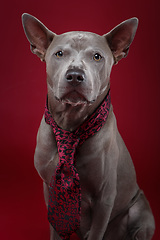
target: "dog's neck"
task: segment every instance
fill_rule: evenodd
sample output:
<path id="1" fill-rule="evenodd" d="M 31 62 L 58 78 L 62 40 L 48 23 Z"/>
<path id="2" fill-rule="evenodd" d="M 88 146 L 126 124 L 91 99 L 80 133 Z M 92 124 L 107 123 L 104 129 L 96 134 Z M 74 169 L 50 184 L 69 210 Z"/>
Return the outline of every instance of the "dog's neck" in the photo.
<path id="1" fill-rule="evenodd" d="M 57 102 L 57 100 L 50 97 L 51 96 L 53 96 L 53 93 L 49 91 L 48 92 L 48 107 L 55 121 L 59 127 L 68 131 L 73 131 L 79 127 L 95 110 L 101 103 L 107 94 L 109 90 L 110 86 L 108 85 L 107 89 L 99 96 L 97 98 L 95 102 L 91 104 L 86 103 L 75 106 L 72 105 L 67 103 Z M 51 100 L 52 98 L 52 102 Z"/>

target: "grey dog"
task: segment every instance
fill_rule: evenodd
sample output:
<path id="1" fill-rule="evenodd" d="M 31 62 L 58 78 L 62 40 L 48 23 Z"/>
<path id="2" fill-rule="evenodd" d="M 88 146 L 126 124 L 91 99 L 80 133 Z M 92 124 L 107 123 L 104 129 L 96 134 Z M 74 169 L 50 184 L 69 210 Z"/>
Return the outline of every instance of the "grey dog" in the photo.
<path id="1" fill-rule="evenodd" d="M 73 131 L 79 127 L 95 110 L 100 104 L 108 93 L 110 86 L 110 74 L 113 65 L 123 58 L 127 56 L 129 48 L 134 38 L 138 24 L 138 18 L 132 18 L 121 23 L 108 33 L 102 36 L 89 32 L 75 31 L 57 35 L 48 29 L 38 20 L 34 17 L 28 14 L 23 14 L 22 20 L 25 33 L 30 43 L 32 52 L 38 56 L 41 60 L 46 62 L 48 97 L 48 101 L 49 109 L 57 125 L 63 129 Z M 103 127 L 97 134 L 85 141 L 76 154 L 76 167 L 80 176 L 82 196 L 81 205 L 81 219 L 80 226 L 77 233 L 81 239 L 94 240 L 150 240 L 153 236 L 155 227 L 153 215 L 148 202 L 142 190 L 140 190 L 136 180 L 136 173 L 129 153 L 118 131 L 115 116 L 111 105 L 108 118 Z M 37 144 L 35 152 L 35 166 L 44 183 L 44 192 L 46 204 L 48 206 L 48 187 L 52 176 L 59 160 L 57 147 L 55 137 L 51 126 L 46 123 L 43 116 L 39 129 L 37 137 Z M 61 239 L 51 226 L 50 240 L 56 240 Z M 70 79 L 65 78 L 67 71 L 70 71 Z"/>

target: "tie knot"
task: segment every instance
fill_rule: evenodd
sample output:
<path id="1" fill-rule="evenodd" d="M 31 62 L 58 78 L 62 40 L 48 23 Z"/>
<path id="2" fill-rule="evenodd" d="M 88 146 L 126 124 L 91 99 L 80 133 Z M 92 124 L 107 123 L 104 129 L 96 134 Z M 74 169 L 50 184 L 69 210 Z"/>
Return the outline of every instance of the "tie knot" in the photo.
<path id="1" fill-rule="evenodd" d="M 62 135 L 58 133 L 56 133 L 56 140 L 58 144 L 65 146 L 67 146 L 71 145 L 72 148 L 77 147 L 78 144 L 80 140 L 80 137 L 71 132 L 65 131 L 64 130 Z"/>
<path id="2" fill-rule="evenodd" d="M 80 140 L 80 138 L 74 134 L 72 133 L 66 132 L 62 134 L 64 135 L 63 136 L 57 135 L 56 136 L 57 145 L 58 149 L 59 155 L 61 162 L 70 162 L 68 163 L 73 164 L 74 157 L 76 150 L 77 147 Z"/>

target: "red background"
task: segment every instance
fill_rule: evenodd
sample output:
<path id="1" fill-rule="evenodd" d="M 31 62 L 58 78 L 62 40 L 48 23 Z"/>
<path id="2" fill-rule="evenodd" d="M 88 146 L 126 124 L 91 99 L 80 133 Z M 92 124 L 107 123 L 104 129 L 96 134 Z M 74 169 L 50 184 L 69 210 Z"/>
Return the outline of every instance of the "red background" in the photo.
<path id="1" fill-rule="evenodd" d="M 159 185 L 160 177 L 159 137 L 160 133 L 160 113 L 159 108 L 160 100 L 159 93 L 160 89 L 159 72 L 159 56 L 160 50 L 159 43 L 160 39 L 159 24 L 159 1 L 133 0 L 110 1 L 106 0 L 95 1 L 91 0 L 71 1 L 30 0 L 26 1 L 18 0 L 5 0 L 1 5 L 1 27 L 0 46 L 1 52 L 0 56 L 1 65 L 0 110 L 1 114 L 0 133 L 1 160 L 0 173 L 0 238 L 4 240 L 38 240 L 49 239 L 47 216 L 42 190 L 42 182 L 33 166 L 33 158 L 37 131 L 43 113 L 46 93 L 45 66 L 37 57 L 31 54 L 28 42 L 24 34 L 21 23 L 21 13 L 27 12 L 37 17 L 49 28 L 58 34 L 73 30 L 88 30 L 102 35 L 124 20 L 134 16 L 138 17 L 140 21 L 137 33 L 127 58 L 122 60 L 112 71 L 111 78 L 112 101 L 117 119 L 119 130 L 131 154 L 136 169 L 139 185 L 144 191 L 151 205 L 155 217 L 157 229 L 153 240 L 158 240 L 160 235 L 160 189 Z"/>

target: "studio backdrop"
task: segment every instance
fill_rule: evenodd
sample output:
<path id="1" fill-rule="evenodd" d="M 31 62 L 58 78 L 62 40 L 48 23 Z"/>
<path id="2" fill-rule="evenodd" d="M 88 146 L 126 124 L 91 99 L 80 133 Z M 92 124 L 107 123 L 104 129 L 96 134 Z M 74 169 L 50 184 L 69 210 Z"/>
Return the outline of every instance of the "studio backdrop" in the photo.
<path id="1" fill-rule="evenodd" d="M 160 38 L 159 0 L 150 1 L 142 0 L 127 1 L 129 0 L 113 1 L 103 0 L 97 1 L 89 0 L 73 1 L 29 0 L 25 1 L 15 0 L 7 0 L 1 3 L 1 28 L 0 47 L 1 51 L 0 58 L 1 75 L 0 100 L 0 129 L 0 146 L 1 150 L 0 169 L 0 238 L 4 240 L 49 240 L 49 227 L 47 219 L 47 210 L 44 203 L 42 181 L 35 170 L 33 160 L 37 132 L 44 109 L 47 94 L 45 66 L 30 50 L 29 44 L 22 29 L 21 16 L 24 12 L 30 13 L 42 21 L 49 29 L 58 34 L 68 31 L 79 30 L 94 32 L 101 35 L 105 34 L 117 25 L 128 18 L 135 17 L 139 18 L 139 26 L 134 40 L 131 46 L 128 56 L 113 67 L 111 77 L 111 98 L 118 125 L 119 130 L 131 154 L 136 170 L 138 182 L 150 203 L 156 222 L 156 232 L 153 240 L 159 240 L 160 232 L 159 228 L 160 220 L 160 189 L 159 185 L 160 179 L 160 106 L 159 54 L 160 50 L 159 44 Z"/>

